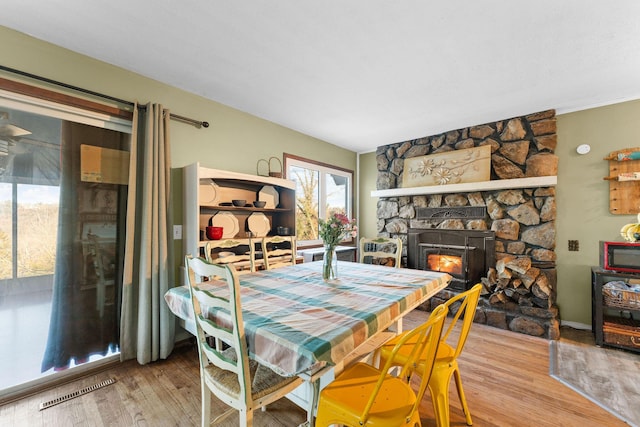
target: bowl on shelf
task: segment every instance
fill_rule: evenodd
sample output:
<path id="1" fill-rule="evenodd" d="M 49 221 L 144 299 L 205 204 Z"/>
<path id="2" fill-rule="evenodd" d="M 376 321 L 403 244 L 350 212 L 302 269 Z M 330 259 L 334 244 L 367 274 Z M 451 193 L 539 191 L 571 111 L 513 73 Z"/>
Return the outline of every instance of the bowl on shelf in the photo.
<path id="1" fill-rule="evenodd" d="M 257 208 L 264 208 L 266 204 L 266 201 L 253 201 L 253 206 Z"/>
<path id="2" fill-rule="evenodd" d="M 244 207 L 246 204 L 246 200 L 237 199 L 233 199 L 235 200 L 232 200 L 233 205 L 237 207 Z"/>
<path id="3" fill-rule="evenodd" d="M 278 226 L 276 229 L 276 231 L 278 235 L 287 236 L 291 235 L 291 228 L 289 227 Z"/>
<path id="4" fill-rule="evenodd" d="M 219 240 L 222 238 L 223 234 L 223 227 L 215 226 L 207 226 L 206 229 L 206 235 L 208 239 L 213 240 Z"/>

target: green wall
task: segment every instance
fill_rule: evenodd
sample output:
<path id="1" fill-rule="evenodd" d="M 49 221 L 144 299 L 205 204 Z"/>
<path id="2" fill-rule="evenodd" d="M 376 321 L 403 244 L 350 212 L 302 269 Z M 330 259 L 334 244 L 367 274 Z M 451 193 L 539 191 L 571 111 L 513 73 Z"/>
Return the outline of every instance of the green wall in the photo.
<path id="1" fill-rule="evenodd" d="M 359 224 L 359 230 L 360 236 L 365 236 L 369 237 L 377 235 L 377 202 L 379 198 L 375 197 L 371 197 L 371 191 L 376 190 L 377 172 L 376 152 L 370 152 L 359 155 L 359 171 L 360 179 L 358 220 Z"/>
<path id="2" fill-rule="evenodd" d="M 608 175 L 608 162 L 603 160 L 609 152 L 625 148 L 640 146 L 637 129 L 640 116 L 640 100 L 621 103 L 557 116 L 557 128 L 558 142 L 556 153 L 559 157 L 557 195 L 556 249 L 558 274 L 558 291 L 557 300 L 562 321 L 576 327 L 591 325 L 591 267 L 599 264 L 599 240 L 622 241 L 619 230 L 625 223 L 637 222 L 636 215 L 614 215 L 609 212 L 609 183 L 602 178 Z M 378 199 L 370 196 L 371 190 L 375 189 L 375 177 L 377 173 L 376 154 L 372 152 L 360 155 L 360 169 L 362 184 L 360 190 L 360 235 L 377 235 L 376 216 L 376 204 Z M 589 144 L 592 150 L 586 155 L 578 155 L 575 148 L 582 144 Z M 579 252 L 568 252 L 568 240 L 579 240 Z M 640 201 L 637 209 L 640 213 Z"/>
<path id="3" fill-rule="evenodd" d="M 609 174 L 608 162 L 602 159 L 612 151 L 639 146 L 637 129 L 640 116 L 640 101 L 632 101 L 557 116 L 558 145 L 556 153 L 559 157 L 559 170 L 557 192 L 557 246 L 556 251 L 558 259 L 558 303 L 562 320 L 587 324 L 591 324 L 591 295 L 590 268 L 599 264 L 599 240 L 623 241 L 618 231 L 624 224 L 637 221 L 636 215 L 612 215 L 609 210 L 609 182 L 602 179 Z M 578 155 L 575 148 L 582 144 L 589 144 L 592 150 L 586 155 Z M 579 240 L 579 252 L 568 252 L 568 240 Z"/>

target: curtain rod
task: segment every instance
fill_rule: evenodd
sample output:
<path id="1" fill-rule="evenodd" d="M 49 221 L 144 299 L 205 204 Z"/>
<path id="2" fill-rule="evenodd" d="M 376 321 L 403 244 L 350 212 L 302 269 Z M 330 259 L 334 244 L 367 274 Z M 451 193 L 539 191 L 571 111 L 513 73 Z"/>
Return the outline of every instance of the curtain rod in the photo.
<path id="1" fill-rule="evenodd" d="M 40 81 L 69 89 L 90 95 L 98 97 L 131 106 L 137 105 L 135 103 L 83 88 L 36 75 L 26 72 L 1 65 L 0 66 L 0 70 L 8 72 Z M 205 121 L 200 121 L 186 117 L 170 113 L 170 118 L 193 125 L 198 128 L 202 127 L 207 128 L 209 127 L 209 122 Z M 142 110 L 146 110 L 146 106 L 142 105 L 138 105 L 138 108 Z"/>

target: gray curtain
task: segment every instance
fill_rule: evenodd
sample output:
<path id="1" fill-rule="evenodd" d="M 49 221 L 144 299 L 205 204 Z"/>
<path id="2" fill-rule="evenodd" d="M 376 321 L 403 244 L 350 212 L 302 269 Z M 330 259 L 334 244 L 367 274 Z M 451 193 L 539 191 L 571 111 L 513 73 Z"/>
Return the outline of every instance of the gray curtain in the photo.
<path id="1" fill-rule="evenodd" d="M 62 121 L 60 129 L 61 144 L 59 153 L 60 187 L 58 230 L 49 332 L 41 369 L 43 373 L 51 369 L 58 371 L 66 369 L 75 364 L 84 364 L 93 355 L 105 355 L 118 349 L 119 336 L 118 309 L 121 288 L 123 243 L 120 236 L 124 226 L 124 212 L 126 187 L 114 184 L 88 182 L 81 180 L 81 144 L 89 141 L 99 147 L 123 150 L 129 145 L 129 135 L 74 122 Z M 97 271 L 87 244 L 92 226 L 113 228 L 114 245 L 104 254 L 113 268 Z M 107 277 L 113 278 L 114 284 L 105 289 L 101 303 L 97 297 L 98 281 Z M 26 162 L 20 160 L 21 165 L 12 170 L 27 176 Z M 112 303 L 105 309 L 105 294 Z M 99 203 L 98 199 L 105 201 L 108 196 L 112 203 Z M 96 247 L 96 255 L 101 253 Z"/>
<path id="2" fill-rule="evenodd" d="M 121 360 L 136 358 L 140 364 L 166 358 L 173 349 L 175 330 L 175 321 L 164 300 L 164 294 L 174 284 L 172 228 L 170 170 L 169 111 L 158 104 L 147 104 L 146 111 L 138 113 L 137 104 L 134 110 L 128 196 L 123 281 L 123 294 L 120 333 Z"/>

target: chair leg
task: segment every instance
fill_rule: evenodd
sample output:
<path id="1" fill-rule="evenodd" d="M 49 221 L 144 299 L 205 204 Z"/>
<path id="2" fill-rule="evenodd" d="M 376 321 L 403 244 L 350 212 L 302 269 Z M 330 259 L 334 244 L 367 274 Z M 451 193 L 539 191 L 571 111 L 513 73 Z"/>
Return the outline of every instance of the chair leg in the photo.
<path id="1" fill-rule="evenodd" d="M 242 427 L 252 427 L 253 423 L 253 410 L 248 410 L 244 409 L 239 411 L 239 426 Z"/>
<path id="2" fill-rule="evenodd" d="M 450 423 L 449 412 L 449 385 L 451 376 L 451 372 L 446 372 L 438 373 L 434 370 L 428 386 L 430 391 L 437 427 L 449 427 Z"/>
<path id="3" fill-rule="evenodd" d="M 472 420 L 470 412 L 468 408 L 462 384 L 461 376 L 457 366 L 456 367 L 453 373 L 459 398 L 461 403 L 462 408 L 465 415 L 466 420 L 466 424 L 470 426 L 472 425 Z"/>
<path id="4" fill-rule="evenodd" d="M 211 422 L 210 418 L 211 414 L 211 392 L 205 382 L 201 380 L 201 416 L 202 424 L 201 422 L 202 427 L 208 427 Z"/>
<path id="5" fill-rule="evenodd" d="M 410 421 L 408 425 L 412 427 L 422 427 L 419 411 L 416 409 L 411 416 L 411 417 Z"/>
<path id="6" fill-rule="evenodd" d="M 309 383 L 312 389 L 312 396 L 310 400 L 310 405 L 307 409 L 307 421 L 310 426 L 314 426 L 314 411 L 318 406 L 320 391 L 320 381 L 321 377 L 317 377 L 313 382 Z"/>

